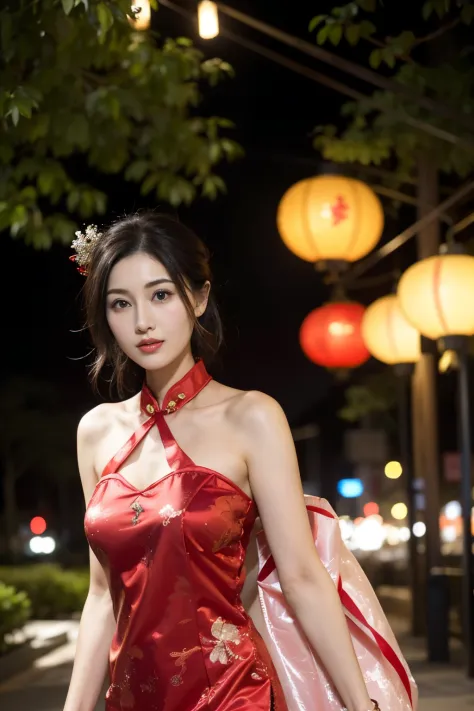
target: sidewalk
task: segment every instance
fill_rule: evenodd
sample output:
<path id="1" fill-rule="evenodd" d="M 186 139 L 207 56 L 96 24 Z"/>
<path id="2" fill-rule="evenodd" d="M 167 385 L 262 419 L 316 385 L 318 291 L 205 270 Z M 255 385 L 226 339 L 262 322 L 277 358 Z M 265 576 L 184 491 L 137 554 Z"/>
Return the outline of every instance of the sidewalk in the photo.
<path id="1" fill-rule="evenodd" d="M 70 676 L 77 632 L 77 623 L 70 623 L 69 635 L 70 642 L 38 660 L 32 669 L 11 679 L 0 686 L 0 708 L 18 711 L 62 711 L 65 697 Z M 390 620 L 419 687 L 420 697 L 419 711 L 474 711 L 474 680 L 468 680 L 463 669 L 458 665 L 438 665 L 428 664 L 425 660 L 424 641 L 410 638 L 400 623 Z M 453 650 L 453 658 L 459 658 L 460 649 L 458 644 Z M 103 702 L 97 706 L 95 711 L 104 711 Z"/>
<path id="2" fill-rule="evenodd" d="M 390 623 L 417 684 L 419 691 L 419 704 L 418 711 L 474 711 L 474 680 L 467 679 L 462 663 L 462 645 L 458 642 L 453 642 L 451 648 L 452 664 L 431 664 L 426 661 L 426 655 L 425 640 L 413 638 L 408 634 L 405 623 L 390 618 Z"/>

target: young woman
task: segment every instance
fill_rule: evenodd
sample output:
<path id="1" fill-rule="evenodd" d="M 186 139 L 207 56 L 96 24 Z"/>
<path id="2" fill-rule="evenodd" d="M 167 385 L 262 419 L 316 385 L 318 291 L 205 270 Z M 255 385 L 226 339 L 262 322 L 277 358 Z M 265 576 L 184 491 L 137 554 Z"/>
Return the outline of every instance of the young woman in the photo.
<path id="1" fill-rule="evenodd" d="M 106 711 L 286 711 L 287 707 L 270 655 L 248 612 L 251 596 L 243 594 L 246 552 L 258 516 L 274 557 L 284 593 L 309 641 L 326 668 L 348 711 L 372 711 L 379 706 L 368 696 L 334 584 L 317 555 L 307 516 L 294 446 L 286 418 L 276 401 L 259 392 L 242 392 L 212 380 L 204 364 L 221 342 L 221 325 L 211 289 L 208 250 L 192 232 L 174 219 L 154 214 L 139 214 L 120 220 L 101 236 L 92 227 L 75 241 L 77 264 L 86 275 L 85 296 L 88 326 L 97 352 L 91 375 L 95 384 L 106 363 L 113 367 L 113 377 L 122 396 L 131 377 L 139 378 L 139 393 L 120 402 L 100 405 L 85 415 L 78 427 L 78 460 L 86 503 L 85 529 L 90 546 L 90 588 L 82 616 L 74 668 L 64 711 L 94 711 L 109 666 L 110 684 L 106 693 Z"/>

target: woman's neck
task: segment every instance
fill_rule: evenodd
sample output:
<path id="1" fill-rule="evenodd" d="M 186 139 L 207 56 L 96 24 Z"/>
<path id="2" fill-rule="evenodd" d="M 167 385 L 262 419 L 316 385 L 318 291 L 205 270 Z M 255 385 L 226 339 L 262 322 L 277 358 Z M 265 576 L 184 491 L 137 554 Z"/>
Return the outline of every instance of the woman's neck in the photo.
<path id="1" fill-rule="evenodd" d="M 191 352 L 187 352 L 181 356 L 162 368 L 154 370 L 150 370 L 146 371 L 146 383 L 160 404 L 161 405 L 165 396 L 173 385 L 184 377 L 196 364 Z"/>

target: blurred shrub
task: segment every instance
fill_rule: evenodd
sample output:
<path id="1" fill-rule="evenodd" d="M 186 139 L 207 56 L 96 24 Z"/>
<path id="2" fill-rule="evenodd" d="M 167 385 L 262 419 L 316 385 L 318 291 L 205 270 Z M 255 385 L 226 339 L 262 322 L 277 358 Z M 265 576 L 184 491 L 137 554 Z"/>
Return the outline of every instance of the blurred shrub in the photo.
<path id="1" fill-rule="evenodd" d="M 0 567 L 0 582 L 12 586 L 26 593 L 31 602 L 31 615 L 36 619 L 56 619 L 81 611 L 87 595 L 89 583 L 89 573 L 87 569 L 81 570 L 64 570 L 54 564 L 39 564 L 35 565 L 4 567 Z"/>
<path id="2" fill-rule="evenodd" d="M 0 654 L 3 654 L 7 648 L 6 635 L 22 627 L 29 618 L 31 614 L 31 603 L 27 595 L 24 591 L 19 591 L 12 586 L 4 584 L 0 581 Z"/>

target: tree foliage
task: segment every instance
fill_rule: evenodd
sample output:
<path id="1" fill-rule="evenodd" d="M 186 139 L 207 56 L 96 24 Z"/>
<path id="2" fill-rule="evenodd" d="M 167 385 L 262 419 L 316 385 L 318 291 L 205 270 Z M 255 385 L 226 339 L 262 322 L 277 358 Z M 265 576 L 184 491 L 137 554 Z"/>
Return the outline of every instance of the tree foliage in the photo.
<path id="1" fill-rule="evenodd" d="M 459 116 L 472 117 L 474 113 L 474 68 L 470 56 L 472 46 L 461 52 L 455 36 L 474 24 L 474 4 L 466 0 L 430 0 L 422 5 L 422 20 L 427 31 L 419 37 L 409 28 L 393 36 L 383 36 L 377 27 L 378 0 L 356 0 L 340 7 L 334 7 L 330 14 L 314 16 L 310 24 L 310 30 L 316 33 L 317 44 L 329 43 L 336 46 L 344 41 L 353 46 L 364 42 L 368 49 L 368 62 L 373 69 L 391 73 L 391 78 L 416 92 L 432 98 L 456 110 Z M 383 165 L 388 164 L 392 173 L 389 184 L 396 188 L 413 177 L 417 158 L 420 152 L 429 152 L 441 172 L 464 176 L 474 168 L 474 150 L 469 151 L 461 144 L 449 143 L 408 125 L 403 120 L 407 115 L 463 136 L 464 128 L 453 125 L 453 121 L 428 111 L 409 99 L 388 91 L 376 91 L 365 99 L 346 103 L 341 110 L 346 123 L 341 131 L 333 125 L 318 126 L 315 132 L 314 145 L 326 159 L 336 162 Z M 438 43 L 437 51 L 430 54 L 429 47 L 434 43 Z"/>
<path id="2" fill-rule="evenodd" d="M 362 422 L 375 415 L 377 419 L 377 425 L 386 429 L 392 429 L 396 423 L 392 413 L 397 403 L 399 383 L 392 369 L 385 371 L 367 376 L 359 382 L 348 387 L 345 392 L 346 405 L 338 412 L 341 419 L 351 422 Z"/>
<path id="3" fill-rule="evenodd" d="M 311 20 L 310 31 L 315 34 L 317 44 L 338 46 L 343 42 L 367 50 L 367 62 L 371 68 L 412 90 L 416 94 L 429 97 L 449 107 L 466 120 L 474 116 L 474 67 L 471 56 L 473 46 L 464 37 L 470 38 L 474 24 L 474 3 L 467 0 L 428 0 L 422 4 L 419 26 L 424 28 L 423 33 L 415 33 L 410 26 L 388 37 L 380 28 L 384 25 L 383 0 L 355 0 L 342 6 L 334 7 L 329 14 L 318 15 Z M 328 161 L 379 166 L 386 170 L 380 172 L 381 180 L 390 189 L 416 184 L 417 163 L 421 154 L 429 155 L 433 166 L 439 173 L 453 176 L 451 188 L 456 178 L 463 178 L 474 170 L 474 149 L 469 150 L 461 143 L 450 143 L 411 125 L 405 120 L 407 116 L 472 140 L 472 132 L 467 132 L 460 120 L 458 124 L 423 107 L 395 92 L 377 90 L 365 99 L 345 103 L 341 109 L 342 126 L 326 125 L 315 128 L 314 146 Z M 346 404 L 339 414 L 341 418 L 352 422 L 364 420 L 372 415 L 389 427 L 394 424 L 391 415 L 396 399 L 396 381 L 391 368 L 346 388 Z"/>
<path id="4" fill-rule="evenodd" d="M 37 248 L 49 248 L 53 241 L 69 243 L 78 221 L 89 220 L 107 211 L 107 195 L 97 187 L 98 179 L 85 182 L 83 175 L 120 174 L 128 181 L 140 184 L 142 194 L 155 194 L 158 200 L 177 205 L 193 201 L 198 195 L 214 199 L 226 186 L 215 170 L 221 159 L 233 159 L 241 153 L 238 145 L 225 134 L 233 124 L 224 118 L 200 116 L 198 110 L 205 90 L 233 74 L 230 65 L 219 59 L 205 59 L 187 38 L 163 39 L 150 32 L 135 31 L 128 0 L 20 0 L 9 3 L 0 12 L 1 41 L 0 93 L 0 230 L 9 229 L 12 236 L 21 238 Z"/>

